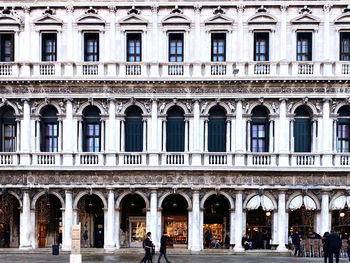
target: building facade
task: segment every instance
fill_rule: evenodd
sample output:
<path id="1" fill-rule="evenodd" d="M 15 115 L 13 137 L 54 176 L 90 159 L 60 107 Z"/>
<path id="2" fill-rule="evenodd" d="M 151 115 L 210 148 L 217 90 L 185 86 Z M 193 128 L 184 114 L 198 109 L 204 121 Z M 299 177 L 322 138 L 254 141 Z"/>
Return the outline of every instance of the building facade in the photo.
<path id="1" fill-rule="evenodd" d="M 82 233 L 88 230 L 87 246 L 114 249 L 139 246 L 146 231 L 151 231 L 157 248 L 162 231 L 167 231 L 172 246 L 198 251 L 204 248 L 204 234 L 208 229 L 219 242 L 223 242 L 227 236 L 236 251 L 243 250 L 240 239 L 244 233 L 266 232 L 279 251 L 285 251 L 290 231 L 297 230 L 307 239 L 313 231 L 320 233 L 334 229 L 347 236 L 350 230 L 350 153 L 350 7 L 347 1 L 309 1 L 307 7 L 304 1 L 266 1 L 263 6 L 253 1 L 139 2 L 135 3 L 114 1 L 75 2 L 38 1 L 32 2 L 13 1 L 0 4 L 0 122 L 1 126 L 0 171 L 0 236 L 10 236 L 10 247 L 29 248 L 47 247 L 59 242 L 66 251 L 71 249 L 71 225 L 81 223 Z"/>

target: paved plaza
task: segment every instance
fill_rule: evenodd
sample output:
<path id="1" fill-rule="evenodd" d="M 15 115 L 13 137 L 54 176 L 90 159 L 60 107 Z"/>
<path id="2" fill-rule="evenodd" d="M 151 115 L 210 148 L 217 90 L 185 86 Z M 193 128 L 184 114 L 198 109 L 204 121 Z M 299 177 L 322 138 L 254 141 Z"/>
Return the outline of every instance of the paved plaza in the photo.
<path id="1" fill-rule="evenodd" d="M 217 255 L 169 255 L 169 259 L 173 263 L 183 263 L 187 262 L 194 263 L 222 263 L 226 262 L 235 263 L 279 263 L 302 262 L 306 262 L 310 263 L 323 262 L 323 259 L 319 258 L 301 258 L 270 256 L 253 256 Z M 48 254 L 0 254 L 0 262 L 3 263 L 48 263 L 69 262 L 69 255 L 67 254 L 57 256 L 53 256 Z M 139 263 L 142 257 L 142 254 L 131 255 L 127 254 L 121 255 L 110 255 L 83 255 L 83 263 L 117 262 L 120 263 Z M 157 263 L 157 257 L 154 257 L 153 262 Z M 345 259 L 341 259 L 340 262 L 349 262 Z M 165 262 L 163 258 L 161 262 Z"/>

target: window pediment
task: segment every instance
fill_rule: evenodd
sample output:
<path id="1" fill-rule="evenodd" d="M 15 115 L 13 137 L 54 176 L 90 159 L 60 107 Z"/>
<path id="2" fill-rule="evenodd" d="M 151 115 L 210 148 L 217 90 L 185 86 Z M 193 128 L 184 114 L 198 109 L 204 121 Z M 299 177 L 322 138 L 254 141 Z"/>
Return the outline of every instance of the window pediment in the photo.
<path id="1" fill-rule="evenodd" d="M 269 14 L 257 14 L 253 16 L 248 20 L 248 24 L 275 24 L 277 23 L 277 19 L 271 15 Z"/>
<path id="2" fill-rule="evenodd" d="M 303 14 L 295 18 L 290 21 L 293 24 L 317 24 L 317 26 L 320 22 L 320 19 L 310 14 Z"/>
<path id="3" fill-rule="evenodd" d="M 96 14 L 89 13 L 81 16 L 76 20 L 76 23 L 79 25 L 105 25 L 105 20 L 100 16 Z"/>
<path id="4" fill-rule="evenodd" d="M 147 25 L 149 21 L 139 15 L 133 14 L 131 14 L 121 19 L 119 22 L 122 25 Z"/>
<path id="5" fill-rule="evenodd" d="M 34 20 L 33 23 L 36 25 L 62 25 L 63 23 L 64 22 L 60 19 L 56 17 L 49 14 L 46 14 Z"/>
<path id="6" fill-rule="evenodd" d="M 182 14 L 181 14 L 175 13 L 177 14 L 171 14 L 162 19 L 162 24 L 165 25 L 190 25 L 191 21 L 188 17 Z"/>
<path id="7" fill-rule="evenodd" d="M 350 24 L 350 13 L 345 13 L 347 14 L 343 14 L 336 18 L 334 22 L 336 24 Z"/>
<path id="8" fill-rule="evenodd" d="M 205 19 L 205 24 L 208 25 L 232 25 L 234 22 L 234 20 L 225 15 L 221 14 L 218 14 L 214 16 L 206 20 Z"/>
<path id="9" fill-rule="evenodd" d="M 0 16 L 0 26 L 19 26 L 23 23 L 22 22 L 19 18 L 14 17 L 10 15 L 3 14 L 1 15 Z"/>

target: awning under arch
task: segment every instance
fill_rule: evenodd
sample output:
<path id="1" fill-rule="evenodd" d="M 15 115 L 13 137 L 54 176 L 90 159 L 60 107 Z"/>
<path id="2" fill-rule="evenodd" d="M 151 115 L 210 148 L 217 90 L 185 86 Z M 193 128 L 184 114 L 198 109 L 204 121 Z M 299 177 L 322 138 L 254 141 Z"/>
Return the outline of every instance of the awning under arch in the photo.
<path id="1" fill-rule="evenodd" d="M 303 204 L 304 204 L 306 210 L 316 210 L 317 208 L 315 201 L 309 196 L 305 195 L 307 196 L 297 195 L 299 196 L 294 197 L 290 203 L 288 208 L 292 211 L 295 210 L 300 209 Z"/>
<path id="2" fill-rule="evenodd" d="M 255 210 L 259 208 L 261 206 L 264 211 L 270 211 L 274 210 L 274 206 L 272 200 L 268 197 L 265 195 L 261 195 L 263 196 L 256 195 L 249 200 L 246 207 L 247 210 Z"/>
<path id="3" fill-rule="evenodd" d="M 344 209 L 346 205 L 350 208 L 350 196 L 347 197 L 342 195 L 343 196 L 340 196 L 334 200 L 330 209 L 333 210 L 340 210 Z"/>

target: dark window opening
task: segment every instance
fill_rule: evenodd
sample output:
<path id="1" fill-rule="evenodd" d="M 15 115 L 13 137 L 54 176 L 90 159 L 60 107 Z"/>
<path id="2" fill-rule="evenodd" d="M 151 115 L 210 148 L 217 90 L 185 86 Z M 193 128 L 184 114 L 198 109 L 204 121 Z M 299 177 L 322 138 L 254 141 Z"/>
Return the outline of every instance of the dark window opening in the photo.
<path id="1" fill-rule="evenodd" d="M 128 33 L 127 36 L 127 61 L 130 62 L 140 62 L 141 60 L 141 33 Z"/>
<path id="2" fill-rule="evenodd" d="M 184 38 L 182 33 L 172 33 L 170 34 L 169 35 L 169 62 L 183 62 L 183 40 Z"/>
<path id="3" fill-rule="evenodd" d="M 257 106 L 257 107 L 253 109 L 252 114 L 251 136 L 251 151 L 254 152 L 267 152 L 268 150 L 269 129 L 268 120 L 268 114 L 265 108 L 261 106 Z"/>
<path id="4" fill-rule="evenodd" d="M 310 32 L 301 32 L 297 33 L 297 61 L 312 61 L 312 33 Z"/>
<path id="5" fill-rule="evenodd" d="M 44 152 L 57 152 L 58 150 L 58 125 L 57 110 L 54 106 L 50 105 L 49 105 L 44 108 L 42 113 L 41 116 L 41 151 Z"/>
<path id="6" fill-rule="evenodd" d="M 99 34 L 97 33 L 85 33 L 84 36 L 84 61 L 91 62 L 99 61 Z"/>
<path id="7" fill-rule="evenodd" d="M 254 60 L 257 61 L 269 61 L 269 33 L 254 33 Z"/>
<path id="8" fill-rule="evenodd" d="M 212 45 L 211 56 L 211 61 L 214 62 L 222 62 L 226 61 L 226 34 L 224 33 L 212 33 L 211 38 Z"/>
<path id="9" fill-rule="evenodd" d="M 57 61 L 57 57 L 56 53 L 57 47 L 57 34 L 55 33 L 42 33 L 42 61 Z"/>
<path id="10" fill-rule="evenodd" d="M 350 61 L 350 32 L 341 32 L 340 35 L 340 60 L 343 61 Z"/>
<path id="11" fill-rule="evenodd" d="M 86 152 L 99 152 L 100 150 L 101 143 L 100 122 L 100 112 L 98 108 L 94 106 L 88 106 L 84 111 L 83 116 L 84 114 L 83 129 L 83 151 Z"/>
<path id="12" fill-rule="evenodd" d="M 0 34 L 0 56 L 1 62 L 10 62 L 14 61 L 14 34 Z"/>

